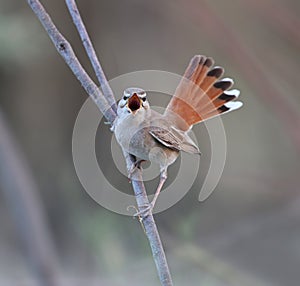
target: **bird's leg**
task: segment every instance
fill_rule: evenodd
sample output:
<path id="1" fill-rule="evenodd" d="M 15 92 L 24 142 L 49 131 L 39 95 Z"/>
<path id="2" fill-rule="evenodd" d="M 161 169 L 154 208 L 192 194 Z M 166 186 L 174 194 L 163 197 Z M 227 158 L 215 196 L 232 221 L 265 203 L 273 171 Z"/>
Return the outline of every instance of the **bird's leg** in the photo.
<path id="1" fill-rule="evenodd" d="M 128 172 L 128 178 L 131 179 L 132 179 L 132 177 L 134 173 L 137 169 L 141 169 L 141 163 L 146 162 L 146 160 L 141 160 L 143 159 L 139 160 L 135 159 L 135 161 L 131 166 Z"/>
<path id="2" fill-rule="evenodd" d="M 165 182 L 166 182 L 167 176 L 166 172 L 163 172 L 162 174 L 161 172 L 159 184 L 156 191 L 154 195 L 154 197 L 150 204 L 151 208 L 151 212 L 154 207 L 157 199 L 160 193 Z"/>
<path id="3" fill-rule="evenodd" d="M 140 167 L 140 162 L 138 165 L 138 161 L 137 158 L 133 155 L 129 153 L 123 149 L 123 153 L 126 160 L 126 164 L 129 182 L 130 182 L 137 167 Z"/>
<path id="4" fill-rule="evenodd" d="M 143 216 L 145 217 L 149 215 L 152 211 L 154 207 L 158 197 L 167 178 L 167 170 L 164 170 L 161 172 L 159 184 L 154 195 L 154 197 L 150 204 L 146 206 L 144 210 L 140 211 L 133 216 L 139 216 L 137 217 Z"/>

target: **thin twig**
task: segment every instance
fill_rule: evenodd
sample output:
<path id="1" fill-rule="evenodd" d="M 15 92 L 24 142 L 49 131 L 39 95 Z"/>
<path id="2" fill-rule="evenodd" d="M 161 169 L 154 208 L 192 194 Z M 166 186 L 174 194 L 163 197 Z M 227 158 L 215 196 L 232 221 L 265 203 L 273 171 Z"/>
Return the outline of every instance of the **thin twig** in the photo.
<path id="1" fill-rule="evenodd" d="M 172 280 L 167 261 L 164 251 L 157 228 L 152 214 L 142 218 L 142 222 L 144 227 L 145 232 L 149 241 L 153 256 L 161 283 L 164 286 L 173 286 Z M 149 205 L 149 203 L 144 184 L 142 180 L 142 176 L 141 172 L 138 168 L 132 180 L 132 184 L 139 211 L 142 211 L 144 207 Z M 128 170 L 134 162 L 132 156 L 128 153 L 123 150 L 124 155 Z"/>
<path id="2" fill-rule="evenodd" d="M 298 47 L 300 46 L 300 32 L 299 30 L 300 22 L 299 18 L 292 13 L 287 7 L 287 5 L 282 5 L 282 2 L 275 3 L 272 1 L 260 1 L 257 0 L 253 1 L 244 1 L 243 4 L 262 16 L 263 18 L 267 20 L 268 24 L 274 27 L 279 31 L 280 31 L 285 38 L 291 41 Z"/>
<path id="3" fill-rule="evenodd" d="M 38 18 L 51 39 L 57 50 L 63 58 L 81 84 L 103 114 L 110 123 L 114 121 L 116 114 L 110 107 L 106 99 L 103 95 L 101 91 L 97 86 L 91 79 L 82 66 L 76 56 L 70 44 L 58 30 L 45 10 L 41 3 L 37 0 L 26 0 Z"/>
<path id="4" fill-rule="evenodd" d="M 25 159 L 21 151 L 17 145 L 17 141 L 12 134 L 0 109 L 0 189 L 3 191 L 4 197 L 15 220 L 17 227 L 18 239 L 20 239 L 27 253 L 32 270 L 34 270 L 39 281 L 39 285 L 50 286 L 56 286 L 61 285 L 59 281 L 60 274 L 59 261 L 52 236 L 49 227 L 43 207 L 38 188 Z"/>
<path id="5" fill-rule="evenodd" d="M 145 232 L 148 238 L 157 270 L 162 286 L 172 286 L 173 284 L 168 265 L 159 234 L 152 214 L 142 218 L 142 220 Z M 136 200 L 140 211 L 143 210 L 140 206 L 148 206 L 149 204 L 147 197 L 146 191 L 144 185 L 142 181 L 142 176 L 140 171 L 138 174 L 138 180 L 133 180 L 132 183 L 135 194 Z"/>
<path id="6" fill-rule="evenodd" d="M 92 44 L 92 43 L 83 22 L 76 4 L 74 0 L 66 0 L 66 3 L 74 23 L 81 38 L 83 44 L 85 48 L 87 54 L 93 67 L 98 80 L 101 86 L 103 92 L 108 102 L 114 111 L 116 112 L 117 110 L 116 104 L 112 89 L 108 83 L 105 75 Z"/>
<path id="7" fill-rule="evenodd" d="M 84 70 L 75 55 L 70 45 L 57 29 L 43 7 L 38 0 L 26 0 L 39 19 L 52 40 L 57 49 L 87 92 L 93 99 L 101 111 L 112 124 L 117 114 L 107 104 L 112 101 L 107 98 L 108 94 L 113 95 L 107 92 L 106 88 L 109 84 L 104 76 L 102 69 L 90 42 L 86 50 L 89 56 L 93 66 L 98 72 L 97 76 L 102 88 L 105 92 L 104 96 Z M 172 281 L 164 251 L 154 219 L 152 214 L 143 218 L 143 223 L 146 234 L 150 244 L 153 256 L 161 283 L 164 286 L 173 286 Z M 149 203 L 144 185 L 142 181 L 142 175 L 140 171 L 136 171 L 136 179 L 132 181 L 132 183 L 138 207 L 140 211 L 144 209 L 142 208 Z M 74 1 L 69 2 L 72 8 L 70 12 L 77 13 L 78 10 Z M 124 153 L 128 165 L 132 164 L 129 154 Z M 84 27 L 81 22 L 78 27 Z M 80 17 L 75 20 L 81 21 Z M 82 34 L 85 39 L 86 35 Z"/>

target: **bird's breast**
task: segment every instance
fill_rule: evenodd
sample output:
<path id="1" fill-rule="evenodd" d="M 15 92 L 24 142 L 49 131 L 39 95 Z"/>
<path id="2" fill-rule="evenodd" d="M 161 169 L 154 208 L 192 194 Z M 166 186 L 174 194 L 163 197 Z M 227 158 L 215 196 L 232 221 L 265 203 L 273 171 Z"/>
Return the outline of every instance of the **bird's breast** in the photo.
<path id="1" fill-rule="evenodd" d="M 121 146 L 123 148 L 128 152 L 142 159 L 147 160 L 149 159 L 148 155 L 150 149 L 154 142 L 152 136 L 149 134 L 147 126 L 148 124 L 147 120 L 140 118 L 138 114 L 134 115 L 130 115 L 123 119 L 118 119 L 114 127 L 115 136 L 118 142 Z"/>

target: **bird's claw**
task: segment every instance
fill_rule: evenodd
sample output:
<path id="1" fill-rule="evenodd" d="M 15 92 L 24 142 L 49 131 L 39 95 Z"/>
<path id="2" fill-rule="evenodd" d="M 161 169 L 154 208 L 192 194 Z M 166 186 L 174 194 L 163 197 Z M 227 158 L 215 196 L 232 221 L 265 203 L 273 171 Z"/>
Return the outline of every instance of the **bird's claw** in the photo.
<path id="1" fill-rule="evenodd" d="M 138 207 L 141 208 L 145 208 L 142 210 L 138 210 L 137 206 L 131 205 L 127 207 L 127 211 L 131 211 L 129 210 L 132 209 L 136 212 L 133 215 L 134 218 L 138 218 L 140 222 L 142 222 L 144 218 L 152 214 L 153 207 L 155 207 L 151 204 L 153 203 L 149 203 L 149 204 Z"/>
<path id="2" fill-rule="evenodd" d="M 152 211 L 154 207 L 155 206 L 151 203 L 149 203 L 149 204 L 138 207 L 141 208 L 145 208 L 142 210 L 137 211 L 134 215 L 134 217 L 139 217 L 137 218 L 142 219 L 150 215 L 152 215 Z"/>
<path id="3" fill-rule="evenodd" d="M 133 177 L 133 176 L 137 169 L 141 169 L 142 168 L 141 165 L 142 162 L 145 162 L 145 160 L 139 160 L 135 162 L 134 162 L 130 168 L 128 172 L 128 178 L 131 182 L 131 180 Z"/>

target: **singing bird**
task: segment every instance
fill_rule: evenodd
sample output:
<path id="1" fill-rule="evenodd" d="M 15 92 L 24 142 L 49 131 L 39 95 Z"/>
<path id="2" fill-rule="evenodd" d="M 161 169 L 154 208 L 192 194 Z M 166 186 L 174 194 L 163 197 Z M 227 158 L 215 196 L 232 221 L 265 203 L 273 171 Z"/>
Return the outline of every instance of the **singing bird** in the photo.
<path id="1" fill-rule="evenodd" d="M 166 108 L 164 113 L 161 114 L 151 109 L 146 93 L 142 88 L 128 88 L 124 91 L 122 99 L 118 102 L 117 116 L 112 127 L 118 142 L 124 150 L 132 156 L 134 156 L 135 162 L 131 167 L 129 171 L 129 177 L 133 174 L 135 169 L 140 167 L 142 161 L 148 161 L 158 164 L 160 168 L 160 181 L 152 201 L 146 209 L 147 213 L 153 209 L 160 192 L 167 178 L 167 170 L 170 165 L 174 163 L 181 151 L 193 154 L 200 154 L 199 149 L 189 136 L 189 132 L 193 125 L 211 118 L 237 109 L 242 106 L 242 102 L 236 100 L 240 92 L 236 89 L 229 90 L 233 84 L 233 80 L 229 78 L 222 78 L 224 71 L 223 67 L 214 66 L 214 62 L 212 58 L 200 55 L 196 55 L 191 60 L 174 94 Z"/>

